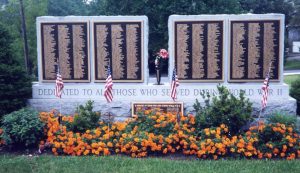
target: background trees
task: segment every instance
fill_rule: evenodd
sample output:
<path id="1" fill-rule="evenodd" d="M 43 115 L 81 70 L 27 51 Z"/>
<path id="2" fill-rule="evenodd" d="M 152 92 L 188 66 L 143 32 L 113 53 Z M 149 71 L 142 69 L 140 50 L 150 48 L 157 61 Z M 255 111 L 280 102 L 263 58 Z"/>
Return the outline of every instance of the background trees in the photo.
<path id="1" fill-rule="evenodd" d="M 0 99 L 0 122 L 3 115 L 11 112 L 15 110 L 19 109 L 25 105 L 26 99 L 30 96 L 31 92 L 31 82 L 30 78 L 25 71 L 23 66 L 17 61 L 13 55 L 11 47 L 12 39 L 7 30 L 0 23 Z"/>

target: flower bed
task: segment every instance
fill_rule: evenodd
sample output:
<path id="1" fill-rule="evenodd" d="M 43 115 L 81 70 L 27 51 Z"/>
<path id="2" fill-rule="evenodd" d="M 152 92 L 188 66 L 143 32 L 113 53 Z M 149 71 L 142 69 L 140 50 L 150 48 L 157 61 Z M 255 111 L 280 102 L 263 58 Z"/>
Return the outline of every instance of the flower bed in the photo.
<path id="1" fill-rule="evenodd" d="M 289 160 L 300 157 L 300 140 L 299 135 L 295 132 L 293 127 L 282 124 L 268 124 L 270 125 L 261 124 L 257 127 L 252 127 L 245 133 L 235 136 L 231 136 L 227 126 L 223 124 L 218 127 L 207 128 L 200 130 L 195 125 L 195 118 L 193 115 L 176 117 L 176 115 L 171 113 L 163 114 L 158 111 L 145 111 L 144 113 L 129 119 L 124 122 L 104 123 L 106 122 L 100 121 L 98 128 L 87 130 L 83 133 L 68 131 L 68 124 L 73 122 L 73 116 L 63 116 L 59 125 L 59 118 L 54 116 L 52 112 L 40 114 L 41 118 L 47 123 L 46 131 L 47 135 L 46 143 L 50 144 L 54 155 L 97 155 L 126 154 L 132 157 L 145 157 L 149 155 L 162 155 L 172 153 L 181 153 L 185 155 L 195 155 L 200 158 L 207 159 L 205 158 L 217 159 L 222 157 L 247 158 L 285 158 Z M 40 144 L 44 145 L 44 141 Z"/>

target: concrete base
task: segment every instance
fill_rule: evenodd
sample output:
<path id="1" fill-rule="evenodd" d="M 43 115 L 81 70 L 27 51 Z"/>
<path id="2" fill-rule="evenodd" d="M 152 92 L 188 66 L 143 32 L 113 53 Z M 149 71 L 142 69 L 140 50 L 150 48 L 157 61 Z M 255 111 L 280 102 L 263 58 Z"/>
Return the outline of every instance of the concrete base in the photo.
<path id="1" fill-rule="evenodd" d="M 70 114 L 74 114 L 77 106 L 81 104 L 85 104 L 89 99 L 29 99 L 28 104 L 35 109 L 39 111 L 50 111 L 54 109 L 61 110 L 61 113 L 66 115 Z M 99 111 L 102 115 L 108 112 L 112 113 L 117 121 L 121 121 L 131 116 L 131 101 L 116 101 L 112 103 L 107 103 L 102 100 L 94 100 L 94 111 Z M 271 100 L 269 101 L 266 109 L 262 115 L 262 118 L 268 115 L 278 112 L 283 112 L 288 114 L 295 115 L 296 113 L 296 100 L 290 97 L 290 98 L 283 100 Z M 184 102 L 184 110 L 185 114 L 191 113 L 195 115 L 195 111 L 193 107 L 195 100 L 192 100 Z M 253 103 L 253 116 L 256 117 L 258 116 L 261 105 L 261 100 L 251 100 Z"/>
<path id="2" fill-rule="evenodd" d="M 75 111 L 77 106 L 85 104 L 89 100 L 95 101 L 93 110 L 102 112 L 102 114 L 109 112 L 113 113 L 118 120 L 120 120 L 131 116 L 131 102 L 174 102 L 170 96 L 170 82 L 167 77 L 163 77 L 162 80 L 163 85 L 153 85 L 156 81 L 155 78 L 149 78 L 147 85 L 138 83 L 134 84 L 114 83 L 113 90 L 114 99 L 112 103 L 107 103 L 103 95 L 104 89 L 104 83 L 88 83 L 84 84 L 80 83 L 66 83 L 63 92 L 62 99 L 58 99 L 54 97 L 55 83 L 34 83 L 32 87 L 33 89 L 33 99 L 28 99 L 28 104 L 39 111 L 50 111 L 53 109 L 60 110 L 64 114 L 73 114 Z M 211 96 L 218 95 L 217 84 L 213 83 L 181 83 L 177 90 L 177 100 L 184 103 L 185 113 L 195 113 L 193 106 L 197 98 L 201 102 L 205 101 L 202 98 L 201 93 L 209 92 Z M 296 100 L 289 96 L 289 87 L 285 84 L 275 83 L 271 82 L 269 92 L 267 109 L 265 110 L 264 115 L 270 114 L 279 111 L 285 112 L 289 114 L 296 114 Z M 234 96 L 238 97 L 241 90 L 245 90 L 245 95 L 253 104 L 253 116 L 257 116 L 261 106 L 262 90 L 261 91 L 262 83 L 226 83 L 224 84 Z"/>

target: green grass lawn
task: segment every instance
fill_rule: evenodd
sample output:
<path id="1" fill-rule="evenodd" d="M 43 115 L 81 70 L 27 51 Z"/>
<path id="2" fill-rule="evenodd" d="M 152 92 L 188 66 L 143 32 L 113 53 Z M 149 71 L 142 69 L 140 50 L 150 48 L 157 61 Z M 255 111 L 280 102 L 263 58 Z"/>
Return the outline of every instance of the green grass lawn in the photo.
<path id="1" fill-rule="evenodd" d="M 290 61 L 286 61 L 284 65 L 284 69 L 287 70 L 293 70 L 300 69 L 300 61 L 298 60 L 292 60 Z"/>
<path id="2" fill-rule="evenodd" d="M 86 157 L 72 157 L 58 156 L 58 157 L 47 155 L 49 156 L 40 156 L 36 157 L 3 155 L 0 158 L 0 173 L 16 173 L 23 172 L 21 173 L 31 172 L 68 173 L 99 172 L 103 173 L 107 172 L 111 173 L 116 172 L 116 173 L 129 172 L 131 173 L 140 172 L 144 173 L 177 172 L 191 173 L 196 172 L 215 172 L 230 173 L 234 172 L 253 173 L 268 173 L 266 172 L 279 173 L 285 172 L 287 173 L 300 172 L 300 160 L 289 161 L 283 160 L 216 160 L 218 161 L 210 160 L 173 160 L 161 158 L 134 159 L 127 157 L 116 156 L 102 157 L 96 157 L 92 156 Z"/>
<path id="3" fill-rule="evenodd" d="M 292 85 L 290 84 L 298 78 L 300 78 L 300 75 L 287 75 L 285 76 L 284 77 L 284 82 L 288 84 L 288 85 Z"/>

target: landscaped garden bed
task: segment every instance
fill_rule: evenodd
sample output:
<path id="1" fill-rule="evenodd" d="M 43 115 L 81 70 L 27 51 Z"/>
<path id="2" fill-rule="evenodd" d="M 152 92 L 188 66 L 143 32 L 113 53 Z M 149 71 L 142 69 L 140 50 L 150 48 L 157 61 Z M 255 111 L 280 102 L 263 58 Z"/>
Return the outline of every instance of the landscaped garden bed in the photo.
<path id="1" fill-rule="evenodd" d="M 181 115 L 177 112 L 169 112 L 163 113 L 161 109 L 145 110 L 139 110 L 139 113 L 123 122 L 114 122 L 110 120 L 105 121 L 101 119 L 100 113 L 93 111 L 93 101 L 87 102 L 85 106 L 80 105 L 77 110 L 75 115 L 71 115 L 65 116 L 56 111 L 39 113 L 30 109 L 23 109 L 4 116 L 1 132 L 1 146 L 12 150 L 16 149 L 39 148 L 40 153 L 49 150 L 55 155 L 64 155 L 79 156 L 94 155 L 98 156 L 117 155 L 127 155 L 134 158 L 141 157 L 171 155 L 193 156 L 203 159 L 238 158 L 269 159 L 274 158 L 292 160 L 300 157 L 300 138 L 295 124 L 296 118 L 278 113 L 270 117 L 266 123 L 260 122 L 247 126 L 253 119 L 251 116 L 251 103 L 245 98 L 242 92 L 239 97 L 233 96 L 225 87 L 219 86 L 219 95 L 212 97 L 202 95 L 205 99 L 205 107 L 196 100 L 194 107 L 197 112 L 196 115 Z"/>

